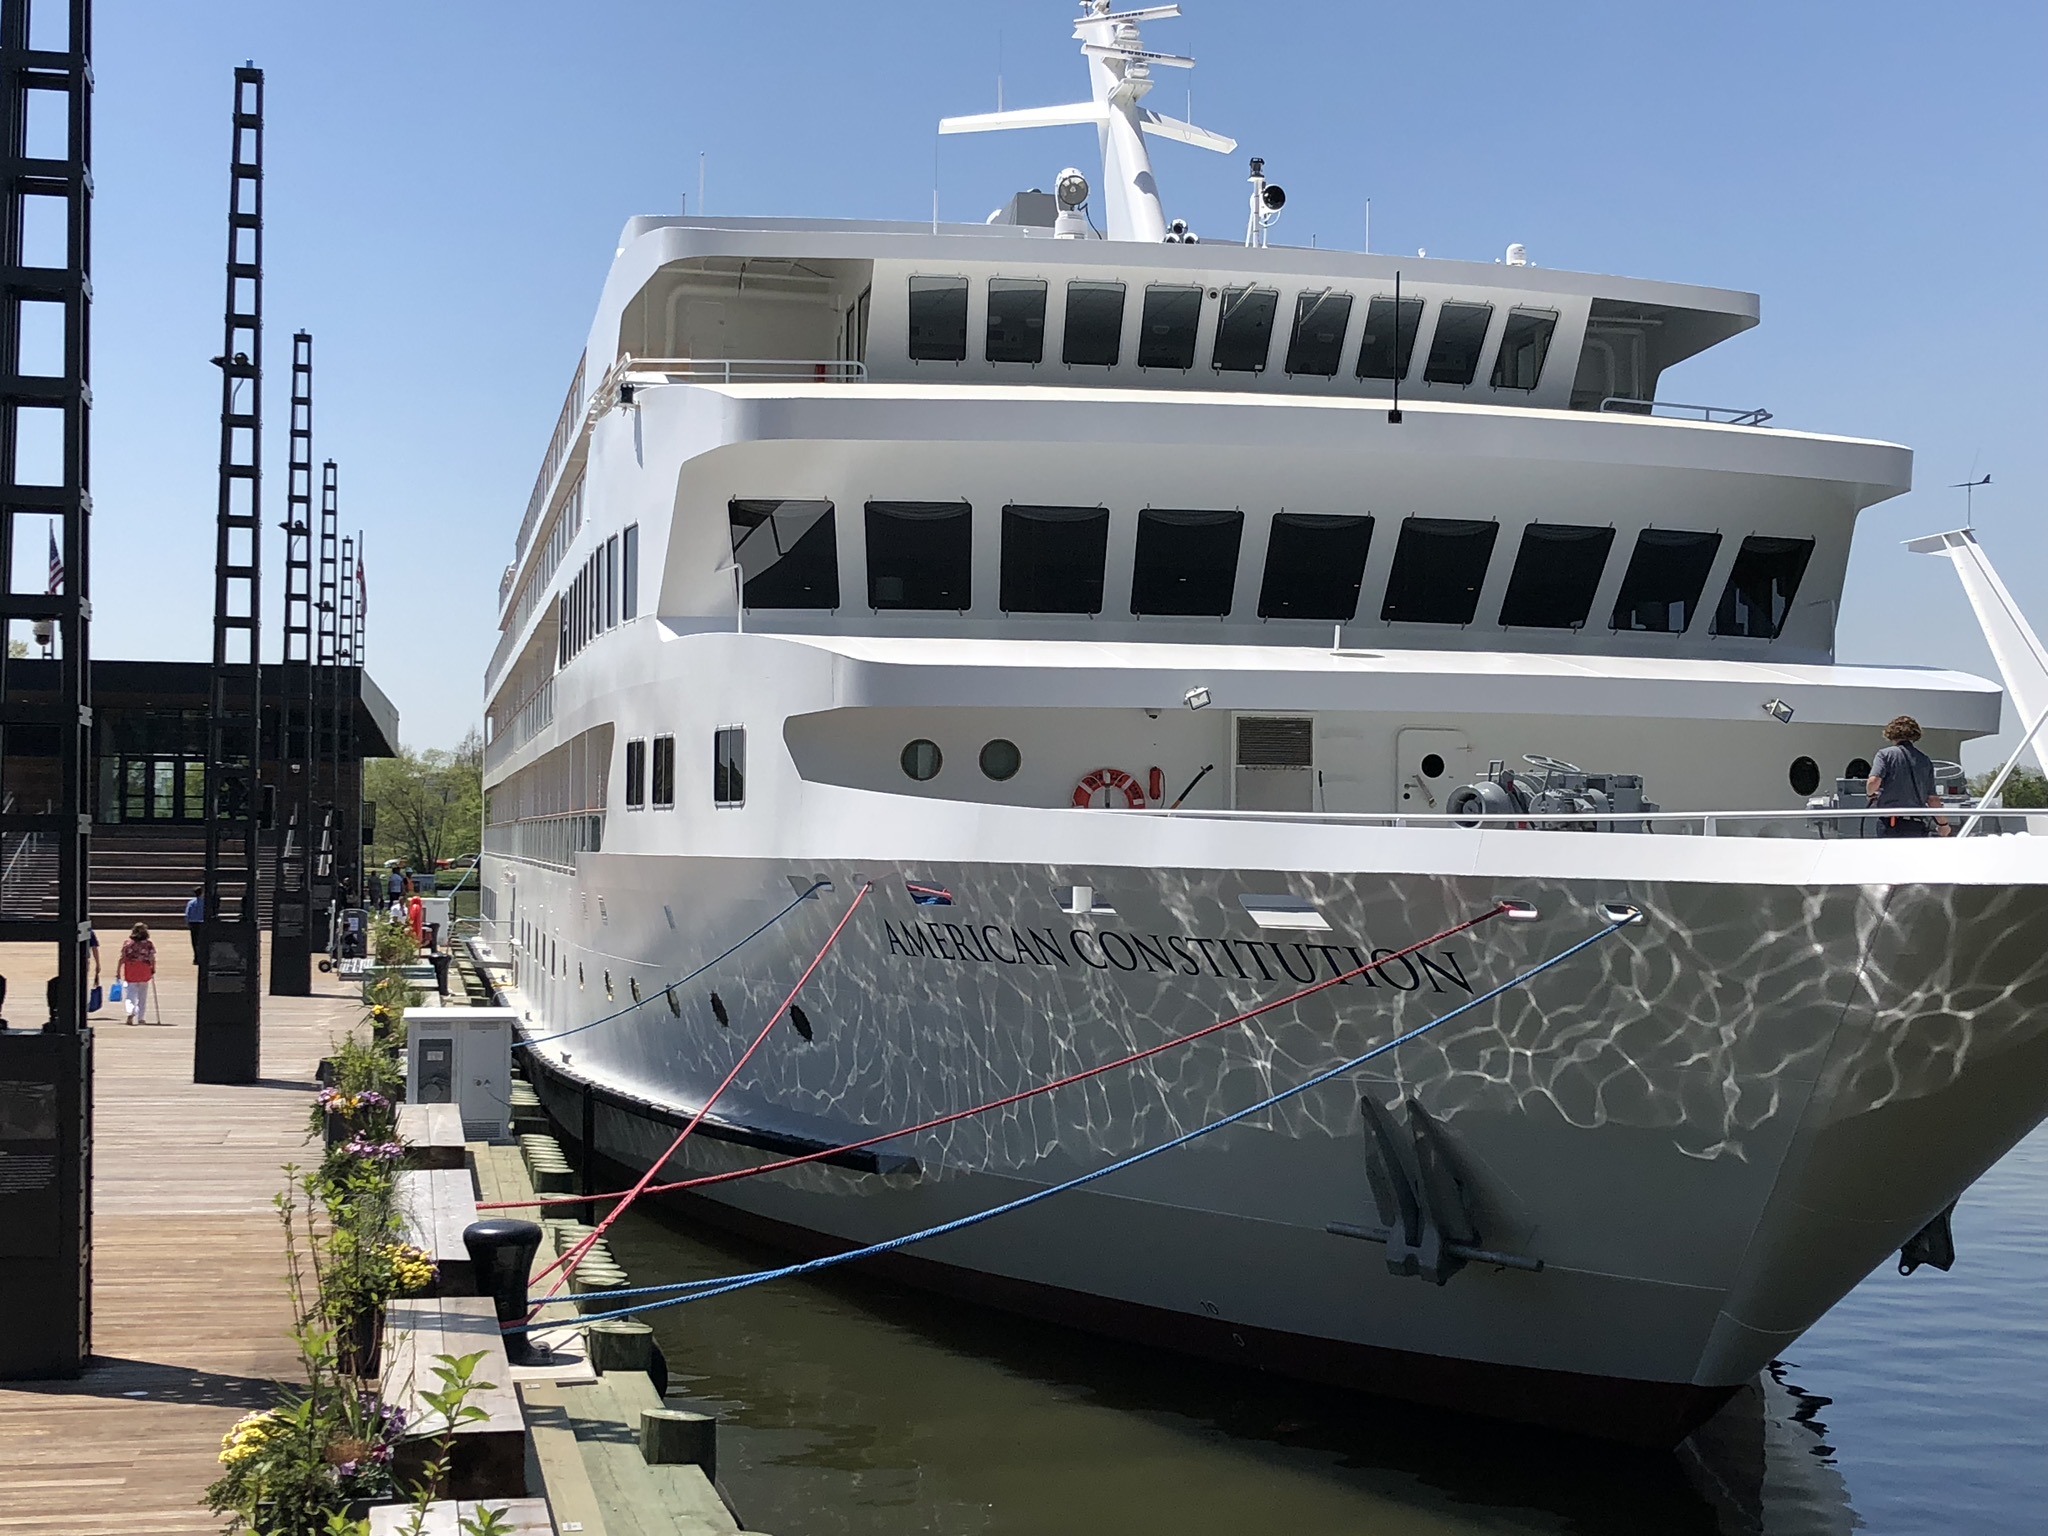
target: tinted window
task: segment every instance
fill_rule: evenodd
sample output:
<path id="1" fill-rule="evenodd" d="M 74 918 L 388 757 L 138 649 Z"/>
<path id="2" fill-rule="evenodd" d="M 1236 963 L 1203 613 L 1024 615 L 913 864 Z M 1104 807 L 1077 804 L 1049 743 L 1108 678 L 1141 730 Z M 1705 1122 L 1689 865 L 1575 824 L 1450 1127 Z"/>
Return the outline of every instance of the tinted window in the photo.
<path id="1" fill-rule="evenodd" d="M 1105 508 L 1012 505 L 1002 511 L 1000 606 L 1006 612 L 1095 614 L 1101 612 L 1109 514 Z"/>
<path id="2" fill-rule="evenodd" d="M 914 360 L 962 362 L 966 354 L 968 292 L 967 278 L 914 276 L 909 279 L 909 356 Z"/>
<path id="3" fill-rule="evenodd" d="M 1403 523 L 1382 608 L 1383 620 L 1467 625 L 1472 620 L 1498 530 L 1496 523 L 1409 517 Z"/>
<path id="4" fill-rule="evenodd" d="M 714 737 L 713 789 L 715 806 L 737 806 L 744 802 L 745 766 L 745 732 L 743 727 L 731 727 L 715 730 Z"/>
<path id="5" fill-rule="evenodd" d="M 1259 616 L 1345 621 L 1354 617 L 1373 526 L 1372 517 L 1279 513 L 1273 518 L 1258 608 Z"/>
<path id="6" fill-rule="evenodd" d="M 1224 616 L 1230 610 L 1243 517 L 1240 511 L 1209 511 L 1146 509 L 1139 516 L 1131 605 L 1133 614 Z"/>
<path id="7" fill-rule="evenodd" d="M 621 598 L 621 614 L 624 619 L 631 620 L 638 614 L 638 525 L 627 526 L 622 535 Z"/>
<path id="8" fill-rule="evenodd" d="M 1424 376 L 1426 382 L 1464 386 L 1472 383 L 1491 317 L 1491 305 L 1459 302 L 1444 302 L 1439 307 L 1437 323 Z"/>
<path id="9" fill-rule="evenodd" d="M 1681 634 L 1689 627 L 1721 539 L 1719 533 L 1647 529 L 1639 535 L 1611 618 L 1614 629 Z"/>
<path id="10" fill-rule="evenodd" d="M 1719 605 L 1713 629 L 1716 634 L 1772 639 L 1779 634 L 1813 550 L 1814 540 L 1759 536 L 1744 539 Z"/>
<path id="11" fill-rule="evenodd" d="M 1499 618 L 1502 626 L 1577 629 L 1585 625 L 1614 537 L 1612 528 L 1565 525 L 1530 524 L 1524 531 Z"/>
<path id="12" fill-rule="evenodd" d="M 1036 364 L 1042 361 L 1047 288 L 1043 281 L 993 278 L 988 282 L 988 309 L 985 352 L 988 361 Z"/>
<path id="13" fill-rule="evenodd" d="M 1074 282 L 1068 283 L 1062 361 L 1072 365 L 1114 366 L 1119 360 L 1125 288 L 1120 282 Z"/>
<path id="14" fill-rule="evenodd" d="M 663 736 L 654 738 L 652 756 L 652 803 L 657 807 L 672 807 L 675 799 L 674 778 L 674 736 Z"/>
<path id="15" fill-rule="evenodd" d="M 825 501 L 732 500 L 728 507 L 733 556 L 743 572 L 745 606 L 764 608 L 833 609 L 839 605 L 839 580 L 833 503 Z"/>
<path id="16" fill-rule="evenodd" d="M 966 502 L 867 502 L 866 508 L 869 602 L 874 609 L 965 610 L 970 604 L 971 508 Z"/>
<path id="17" fill-rule="evenodd" d="M 1356 371 L 1358 378 L 1387 380 L 1407 378 L 1422 318 L 1423 300 L 1403 297 L 1397 307 L 1395 301 L 1388 297 L 1373 299 L 1369 305 Z"/>
<path id="18" fill-rule="evenodd" d="M 1212 365 L 1219 371 L 1260 372 L 1266 367 L 1277 310 L 1278 293 L 1270 289 L 1240 288 L 1223 290 Z"/>
<path id="19" fill-rule="evenodd" d="M 1537 386 L 1557 320 L 1555 312 L 1512 309 L 1505 322 L 1502 341 L 1491 378 L 1493 387 L 1532 390 Z"/>
<path id="20" fill-rule="evenodd" d="M 1338 368 L 1352 301 L 1350 295 L 1328 291 L 1303 294 L 1298 297 L 1293 329 L 1286 361 L 1287 373 L 1327 377 L 1334 376 Z"/>
<path id="21" fill-rule="evenodd" d="M 628 807 L 639 807 L 645 804 L 646 782 L 646 742 L 642 740 L 631 740 L 625 746 L 625 800 Z"/>
<path id="22" fill-rule="evenodd" d="M 1199 286 L 1190 287 L 1157 285 L 1146 288 L 1141 321 L 1138 360 L 1139 367 L 1187 370 L 1193 368 L 1203 292 Z"/>

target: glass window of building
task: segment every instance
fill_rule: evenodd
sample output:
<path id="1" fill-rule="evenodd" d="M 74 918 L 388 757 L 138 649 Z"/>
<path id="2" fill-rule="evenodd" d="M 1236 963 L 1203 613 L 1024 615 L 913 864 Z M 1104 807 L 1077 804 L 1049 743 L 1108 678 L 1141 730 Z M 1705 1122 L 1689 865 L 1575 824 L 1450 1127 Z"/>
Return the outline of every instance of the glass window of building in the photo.
<path id="1" fill-rule="evenodd" d="M 1500 623 L 1505 626 L 1577 630 L 1585 625 L 1614 540 L 1613 528 L 1533 523 L 1525 527 L 1500 614 Z"/>
<path id="2" fill-rule="evenodd" d="M 625 803 L 630 810 L 644 807 L 646 796 L 646 740 L 631 740 L 626 743 L 625 754 Z"/>
<path id="3" fill-rule="evenodd" d="M 1355 616 L 1363 572 L 1374 526 L 1370 515 L 1328 515 L 1280 513 L 1273 518 L 1258 610 L 1260 617 L 1347 621 Z"/>
<path id="4" fill-rule="evenodd" d="M 1065 326 L 1062 356 L 1066 365 L 1115 366 L 1119 360 L 1126 285 L 1119 282 L 1074 281 L 1067 284 Z"/>
<path id="5" fill-rule="evenodd" d="M 1032 613 L 1100 614 L 1102 607 L 1109 514 L 1106 508 L 1046 506 L 1011 504 L 1002 509 L 1000 605 L 1005 612 Z"/>
<path id="6" fill-rule="evenodd" d="M 656 808 L 672 808 L 675 802 L 675 739 L 672 734 L 654 738 L 652 745 L 651 800 Z"/>
<path id="7" fill-rule="evenodd" d="M 1491 378 L 1492 387 L 1531 391 L 1537 387 L 1557 321 L 1556 312 L 1519 309 L 1511 309 L 1504 324 L 1503 337 Z"/>
<path id="8" fill-rule="evenodd" d="M 840 589 L 833 503 L 827 501 L 755 500 L 730 500 L 729 520 L 734 562 L 742 569 L 744 603 L 748 608 L 833 609 L 839 607 Z"/>
<path id="9" fill-rule="evenodd" d="M 1463 625 L 1472 622 L 1498 531 L 1496 522 L 1410 517 L 1403 520 L 1380 616 L 1388 621 Z"/>
<path id="10" fill-rule="evenodd" d="M 1132 614 L 1170 616 L 1226 616 L 1231 606 L 1243 520 L 1242 511 L 1179 510 L 1147 508 L 1139 515 L 1131 604 Z"/>
<path id="11" fill-rule="evenodd" d="M 1291 375 L 1333 377 L 1338 369 L 1352 302 L 1350 294 L 1325 290 L 1320 292 L 1305 292 L 1298 296 L 1294 324 L 1286 361 L 1286 371 Z"/>
<path id="12" fill-rule="evenodd" d="M 909 280 L 909 356 L 914 361 L 962 362 L 966 355 L 967 334 L 968 280 L 963 277 L 912 276 Z"/>
<path id="13" fill-rule="evenodd" d="M 623 619 L 632 620 L 638 615 L 638 525 L 627 526 L 621 537 L 621 614 Z"/>
<path id="14" fill-rule="evenodd" d="M 997 278 L 988 281 L 988 308 L 985 351 L 989 362 L 1037 364 L 1042 361 L 1047 294 L 1047 285 L 1043 280 Z"/>
<path id="15" fill-rule="evenodd" d="M 722 807 L 735 807 L 743 804 L 745 795 L 745 728 L 738 726 L 718 728 L 714 733 L 713 787 L 714 805 Z"/>
<path id="16" fill-rule="evenodd" d="M 1474 379 L 1490 322 L 1492 306 L 1481 303 L 1447 301 L 1439 305 L 1437 323 L 1423 377 L 1427 383 L 1468 386 Z"/>
<path id="17" fill-rule="evenodd" d="M 1404 296 L 1398 303 L 1391 297 L 1375 297 L 1369 304 L 1355 375 L 1361 379 L 1391 380 L 1408 376 L 1423 315 L 1423 300 Z"/>
<path id="18" fill-rule="evenodd" d="M 1814 548 L 1814 540 L 1754 535 L 1743 540 L 1717 610 L 1713 628 L 1714 634 L 1769 639 L 1778 637 Z"/>
<path id="19" fill-rule="evenodd" d="M 1141 317 L 1138 364 L 1142 368 L 1190 370 L 1194 365 L 1197 335 L 1203 302 L 1203 289 L 1199 286 L 1153 285 L 1146 287 Z"/>
<path id="20" fill-rule="evenodd" d="M 880 610 L 966 610 L 971 604 L 971 506 L 965 502 L 870 502 L 866 503 L 867 563 L 870 607 Z"/>
<path id="21" fill-rule="evenodd" d="M 1261 372 L 1266 369 L 1277 312 L 1278 293 L 1274 290 L 1258 288 L 1225 288 L 1222 295 L 1212 362 L 1217 371 Z"/>
<path id="22" fill-rule="evenodd" d="M 1612 628 L 1640 632 L 1683 633 L 1690 625 L 1721 540 L 1720 533 L 1650 528 L 1639 534 L 1612 614 Z"/>

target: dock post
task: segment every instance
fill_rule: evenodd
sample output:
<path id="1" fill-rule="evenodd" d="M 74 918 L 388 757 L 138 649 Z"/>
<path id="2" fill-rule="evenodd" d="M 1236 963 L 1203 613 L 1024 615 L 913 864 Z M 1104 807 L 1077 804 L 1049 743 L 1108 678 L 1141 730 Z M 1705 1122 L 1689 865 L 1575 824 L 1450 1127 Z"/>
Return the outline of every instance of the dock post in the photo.
<path id="1" fill-rule="evenodd" d="M 713 1481 L 716 1477 L 716 1417 L 683 1410 L 664 1408 L 647 1408 L 640 1411 L 639 1442 L 643 1460 L 651 1465 L 696 1465 Z"/>

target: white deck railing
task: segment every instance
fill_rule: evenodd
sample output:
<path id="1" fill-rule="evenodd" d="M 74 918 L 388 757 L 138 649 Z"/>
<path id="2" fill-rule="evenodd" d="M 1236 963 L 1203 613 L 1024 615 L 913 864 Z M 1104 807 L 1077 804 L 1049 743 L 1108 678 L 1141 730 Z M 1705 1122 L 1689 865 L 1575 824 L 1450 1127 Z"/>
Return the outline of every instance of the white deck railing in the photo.
<path id="1" fill-rule="evenodd" d="M 1766 829 L 1761 835 L 1825 837 L 1876 836 L 1875 829 L 1855 827 L 1891 814 L 1946 818 L 1955 832 L 1981 836 L 2018 831 L 2004 824 L 2018 821 L 2031 831 L 2036 818 L 2048 817 L 2048 809 L 1956 806 L 1920 810 L 1826 809 L 1663 811 L 1627 813 L 1547 812 L 1469 814 L 1227 810 L 1159 807 L 1140 810 L 1093 808 L 1091 814 L 1109 814 L 1289 824 L 1571 831 L 1592 831 L 1610 835 L 1620 831 L 1708 836 L 1753 835 L 1725 830 L 1731 825 L 1762 823 Z M 1843 831 L 1831 832 L 1827 828 L 1845 824 Z"/>

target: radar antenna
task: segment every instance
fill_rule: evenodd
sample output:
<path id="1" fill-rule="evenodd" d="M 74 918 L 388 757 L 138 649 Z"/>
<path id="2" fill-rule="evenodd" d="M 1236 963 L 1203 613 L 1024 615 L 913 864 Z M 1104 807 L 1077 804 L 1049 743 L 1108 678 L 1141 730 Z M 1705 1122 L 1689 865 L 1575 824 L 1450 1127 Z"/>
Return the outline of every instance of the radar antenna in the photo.
<path id="1" fill-rule="evenodd" d="M 1179 17 L 1180 6 L 1172 4 L 1113 12 L 1110 0 L 1085 0 L 1073 32 L 1089 62 L 1093 99 L 1072 105 L 1019 109 L 943 119 L 938 127 L 943 135 L 1038 127 L 1089 124 L 1096 126 L 1102 155 L 1108 239 L 1155 242 L 1166 240 L 1168 229 L 1150 160 L 1147 135 L 1167 138 L 1225 155 L 1235 150 L 1237 141 L 1142 107 L 1142 99 L 1153 88 L 1153 67 L 1193 68 L 1192 58 L 1149 51 L 1140 46 L 1139 23 Z"/>

